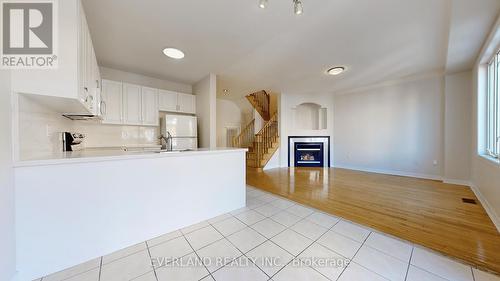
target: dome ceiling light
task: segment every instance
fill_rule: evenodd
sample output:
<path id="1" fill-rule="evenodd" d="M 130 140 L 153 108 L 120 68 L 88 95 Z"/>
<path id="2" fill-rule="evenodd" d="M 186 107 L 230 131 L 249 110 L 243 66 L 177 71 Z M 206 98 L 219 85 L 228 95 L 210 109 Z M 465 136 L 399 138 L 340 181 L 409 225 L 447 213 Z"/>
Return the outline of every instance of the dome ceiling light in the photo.
<path id="1" fill-rule="evenodd" d="M 175 59 L 180 59 L 184 58 L 185 54 L 180 50 L 175 48 L 165 48 L 163 51 L 164 54 L 168 57 Z"/>
<path id="2" fill-rule="evenodd" d="M 345 67 L 339 66 L 335 67 L 333 67 L 327 70 L 327 74 L 334 76 L 342 74 L 345 70 Z"/>

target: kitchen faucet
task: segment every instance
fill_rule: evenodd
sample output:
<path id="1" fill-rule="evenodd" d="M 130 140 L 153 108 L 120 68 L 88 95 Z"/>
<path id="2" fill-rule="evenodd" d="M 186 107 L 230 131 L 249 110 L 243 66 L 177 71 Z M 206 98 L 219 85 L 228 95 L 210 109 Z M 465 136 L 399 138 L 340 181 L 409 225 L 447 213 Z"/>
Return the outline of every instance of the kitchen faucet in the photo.
<path id="1" fill-rule="evenodd" d="M 172 134 L 171 136 L 170 132 L 166 131 L 167 137 L 165 137 L 162 133 L 159 137 L 160 140 L 164 140 L 165 143 L 162 142 L 162 150 L 172 151 L 173 150 L 172 141 Z"/>

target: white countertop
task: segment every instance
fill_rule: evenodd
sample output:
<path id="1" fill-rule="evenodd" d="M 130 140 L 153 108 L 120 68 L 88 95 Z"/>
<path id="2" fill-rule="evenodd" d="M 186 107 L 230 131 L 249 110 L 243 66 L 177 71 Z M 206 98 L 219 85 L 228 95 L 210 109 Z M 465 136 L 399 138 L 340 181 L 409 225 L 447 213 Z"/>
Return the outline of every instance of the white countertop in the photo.
<path id="1" fill-rule="evenodd" d="M 244 148 L 216 148 L 212 149 L 200 149 L 188 151 L 159 152 L 143 150 L 139 151 L 126 151 L 114 149 L 104 150 L 98 150 L 94 149 L 70 152 L 63 152 L 55 154 L 51 154 L 40 156 L 30 159 L 21 160 L 14 163 L 14 167 L 40 166 L 91 162 L 109 161 L 152 158 L 175 157 L 193 156 L 205 154 L 220 153 L 224 153 L 245 152 L 248 150 Z"/>

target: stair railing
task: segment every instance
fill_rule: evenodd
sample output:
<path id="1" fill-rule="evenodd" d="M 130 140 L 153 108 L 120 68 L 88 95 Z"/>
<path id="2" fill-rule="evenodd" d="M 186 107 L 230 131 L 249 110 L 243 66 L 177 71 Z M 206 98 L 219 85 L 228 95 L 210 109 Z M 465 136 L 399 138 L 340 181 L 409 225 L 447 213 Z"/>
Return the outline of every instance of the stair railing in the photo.
<path id="1" fill-rule="evenodd" d="M 278 119 L 277 112 L 270 119 L 263 127 L 255 137 L 254 147 L 253 148 L 255 152 L 255 166 L 260 167 L 261 162 L 264 158 L 264 155 L 268 153 L 269 149 L 277 139 L 279 136 Z"/>
<path id="2" fill-rule="evenodd" d="M 255 119 L 253 119 L 241 132 L 239 135 L 233 138 L 233 147 L 240 147 L 238 148 L 248 147 L 254 142 L 255 138 Z"/>
<path id="3" fill-rule="evenodd" d="M 268 121 L 270 118 L 270 97 L 267 93 L 266 91 L 262 90 L 263 91 L 256 92 L 250 95 L 252 102 L 253 100 L 253 105 L 256 110 L 257 110 L 264 120 Z"/>

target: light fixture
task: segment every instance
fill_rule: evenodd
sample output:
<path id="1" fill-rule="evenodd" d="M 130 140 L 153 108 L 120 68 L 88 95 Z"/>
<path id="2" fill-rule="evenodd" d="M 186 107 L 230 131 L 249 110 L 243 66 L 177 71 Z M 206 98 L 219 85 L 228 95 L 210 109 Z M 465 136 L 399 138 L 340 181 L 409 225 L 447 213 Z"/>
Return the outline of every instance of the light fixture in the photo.
<path id="1" fill-rule="evenodd" d="M 223 89 L 223 93 L 225 96 L 229 95 L 229 90 L 227 89 Z"/>
<path id="2" fill-rule="evenodd" d="M 301 0 L 292 0 L 293 2 L 294 8 L 294 12 L 296 15 L 300 15 L 303 14 L 303 6 Z M 263 9 L 267 7 L 268 1 L 269 0 L 259 0 L 259 7 Z"/>
<path id="3" fill-rule="evenodd" d="M 327 73 L 330 75 L 334 75 L 332 76 L 338 75 L 344 72 L 345 71 L 345 67 L 339 66 L 335 67 L 334 67 L 327 70 Z"/>
<path id="4" fill-rule="evenodd" d="M 294 13 L 297 15 L 301 15 L 303 13 L 303 9 L 302 2 L 299 0 L 293 0 L 294 6 Z"/>
<path id="5" fill-rule="evenodd" d="M 180 59 L 184 58 L 185 54 L 180 50 L 175 48 L 165 48 L 163 51 L 164 54 L 169 57 L 175 59 Z"/>

